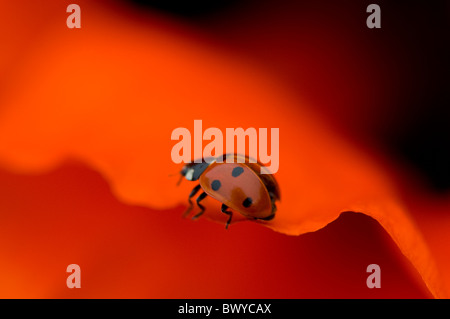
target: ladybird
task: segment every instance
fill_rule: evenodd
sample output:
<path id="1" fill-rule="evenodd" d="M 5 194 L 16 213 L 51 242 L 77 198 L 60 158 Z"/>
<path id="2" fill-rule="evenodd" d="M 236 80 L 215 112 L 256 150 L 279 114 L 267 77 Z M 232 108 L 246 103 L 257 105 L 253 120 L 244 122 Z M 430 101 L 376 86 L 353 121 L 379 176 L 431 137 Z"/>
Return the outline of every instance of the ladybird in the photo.
<path id="1" fill-rule="evenodd" d="M 201 203 L 208 195 L 222 203 L 221 212 L 229 216 L 226 225 L 226 229 L 232 221 L 233 213 L 230 209 L 241 214 L 249 219 L 258 220 L 270 220 L 274 218 L 276 210 L 275 202 L 280 199 L 280 192 L 278 184 L 273 175 L 260 173 L 266 168 L 258 162 L 254 163 L 250 161 L 248 157 L 234 154 L 226 154 L 214 159 L 208 160 L 204 159 L 199 163 L 190 163 L 185 165 L 180 172 L 182 180 L 183 177 L 190 181 L 199 181 L 199 183 L 191 192 L 188 197 L 189 206 L 184 215 L 185 217 L 193 208 L 192 198 L 202 189 L 202 193 L 196 199 L 197 206 L 200 208 L 200 212 L 195 215 L 193 219 L 200 217 L 204 213 L 205 208 Z M 231 156 L 233 160 L 226 159 Z M 220 157 L 221 161 L 217 161 Z"/>

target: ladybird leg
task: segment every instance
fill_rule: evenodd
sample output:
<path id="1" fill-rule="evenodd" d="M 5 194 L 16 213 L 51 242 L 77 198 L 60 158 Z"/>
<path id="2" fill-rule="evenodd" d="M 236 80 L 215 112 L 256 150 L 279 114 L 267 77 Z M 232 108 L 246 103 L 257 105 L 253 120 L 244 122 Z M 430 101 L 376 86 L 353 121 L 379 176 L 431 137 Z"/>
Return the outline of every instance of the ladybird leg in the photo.
<path id="1" fill-rule="evenodd" d="M 200 201 L 207 197 L 207 193 L 206 192 L 202 192 L 197 198 L 196 201 L 199 208 L 201 209 L 199 213 L 192 217 L 192 219 L 196 219 L 200 217 L 204 212 L 205 208 L 204 206 L 200 204 Z"/>
<path id="2" fill-rule="evenodd" d="M 222 204 L 221 209 L 222 212 L 228 215 L 229 215 L 229 217 L 227 221 L 226 226 L 225 228 L 228 229 L 228 227 L 231 222 L 232 216 L 232 212 L 227 210 L 228 208 L 229 207 L 224 204 Z"/>
<path id="3" fill-rule="evenodd" d="M 196 187 L 192 189 L 191 193 L 190 193 L 188 198 L 189 206 L 186 210 L 183 215 L 183 217 L 185 217 L 189 214 L 193 207 L 193 204 L 191 198 L 195 196 L 200 189 L 201 188 L 200 184 L 196 186 Z"/>

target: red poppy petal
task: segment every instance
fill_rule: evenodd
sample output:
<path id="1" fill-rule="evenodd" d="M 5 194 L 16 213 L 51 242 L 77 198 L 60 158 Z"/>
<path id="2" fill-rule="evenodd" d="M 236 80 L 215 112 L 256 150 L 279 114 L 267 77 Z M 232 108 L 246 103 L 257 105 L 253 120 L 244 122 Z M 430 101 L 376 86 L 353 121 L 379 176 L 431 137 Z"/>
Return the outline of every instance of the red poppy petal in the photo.
<path id="1" fill-rule="evenodd" d="M 1 216 L 0 231 L 0 297 L 5 298 L 426 298 L 430 296 L 418 273 L 406 259 L 376 221 L 362 214 L 345 214 L 320 231 L 300 236 L 287 236 L 252 223 L 234 225 L 227 231 L 220 225 L 201 220 L 194 222 L 180 217 L 183 207 L 157 211 L 144 207 L 122 204 L 111 192 L 108 185 L 98 173 L 76 163 L 67 163 L 53 171 L 33 176 L 13 174 L 0 169 Z M 65 268 L 74 262 L 81 267 L 81 289 L 67 289 Z M 370 289 L 366 286 L 367 266 L 373 262 L 381 266 L 381 289 Z"/>
<path id="2" fill-rule="evenodd" d="M 193 131 L 193 119 L 203 119 L 203 127 L 217 127 L 224 132 L 227 127 L 280 128 L 280 169 L 276 176 L 281 188 L 282 198 L 275 220 L 264 224 L 279 232 L 296 235 L 317 230 L 332 222 L 344 211 L 362 212 L 378 220 L 406 256 L 415 266 L 430 290 L 437 297 L 445 296 L 429 251 L 419 231 L 401 202 L 389 177 L 371 157 L 348 143 L 328 128 L 307 108 L 307 104 L 286 91 L 275 77 L 246 61 L 214 48 L 192 32 L 186 31 L 155 18 L 145 25 L 138 22 L 131 24 L 125 14 L 119 18 L 101 7 L 87 3 L 82 6 L 88 13 L 84 19 L 86 27 L 80 30 L 56 29 L 42 35 L 39 41 L 13 74 L 0 119 L 0 158 L 9 167 L 25 172 L 47 169 L 68 157 L 78 158 L 100 172 L 110 183 L 116 195 L 124 202 L 158 208 L 170 208 L 185 202 L 191 186 L 186 182 L 179 188 L 175 188 L 176 179 L 168 175 L 181 169 L 171 161 L 170 152 L 174 142 L 170 140 L 172 129 L 186 127 Z M 222 220 L 224 216 L 209 209 L 209 218 Z"/>

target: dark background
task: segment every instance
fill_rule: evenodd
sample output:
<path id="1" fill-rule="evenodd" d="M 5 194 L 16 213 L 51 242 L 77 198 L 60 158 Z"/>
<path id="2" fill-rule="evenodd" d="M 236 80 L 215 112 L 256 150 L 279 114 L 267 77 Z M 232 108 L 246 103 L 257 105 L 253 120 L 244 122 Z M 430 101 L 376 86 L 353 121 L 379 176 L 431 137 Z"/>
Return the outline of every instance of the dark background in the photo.
<path id="1" fill-rule="evenodd" d="M 306 97 L 331 124 L 340 127 L 356 138 L 369 141 L 417 172 L 424 182 L 438 192 L 448 191 L 450 187 L 450 96 L 449 79 L 450 1 L 444 1 L 302 1 L 247 0 L 239 1 L 167 1 L 133 0 L 128 2 L 143 10 L 156 11 L 201 30 L 228 46 L 230 50 L 245 54 L 283 77 L 287 85 L 293 87 L 302 97 Z M 381 6 L 381 29 L 367 29 L 366 24 L 366 8 L 371 2 Z"/>

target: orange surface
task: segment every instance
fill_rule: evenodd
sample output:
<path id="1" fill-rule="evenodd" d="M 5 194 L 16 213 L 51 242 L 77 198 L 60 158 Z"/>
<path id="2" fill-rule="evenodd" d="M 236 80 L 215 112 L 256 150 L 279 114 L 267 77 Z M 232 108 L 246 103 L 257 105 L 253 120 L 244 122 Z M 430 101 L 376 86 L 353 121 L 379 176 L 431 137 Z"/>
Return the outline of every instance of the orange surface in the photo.
<path id="1" fill-rule="evenodd" d="M 287 236 L 250 222 L 232 224 L 226 231 L 223 224 L 212 223 L 205 219 L 195 221 L 181 218 L 185 206 L 159 211 L 150 208 L 125 204 L 117 200 L 102 176 L 80 164 L 66 163 L 50 173 L 29 176 L 0 171 L 1 210 L 0 237 L 0 297 L 15 298 L 426 298 L 431 297 L 417 273 L 376 221 L 361 214 L 348 213 L 320 231 L 299 236 Z M 375 262 L 381 266 L 381 289 L 367 289 L 366 266 Z M 74 262 L 81 267 L 81 289 L 66 288 L 66 267 Z"/>
<path id="2" fill-rule="evenodd" d="M 246 223 L 230 225 L 236 233 L 221 233 L 220 227 L 191 224 L 172 217 L 180 213 L 193 184 L 185 181 L 177 188 L 176 179 L 168 176 L 179 171 L 182 166 L 171 163 L 170 152 L 175 142 L 170 140 L 171 131 L 179 126 L 193 130 L 193 119 L 203 119 L 203 128 L 252 127 L 280 127 L 280 168 L 276 176 L 283 194 L 275 220 L 260 223 L 281 234 L 298 235 L 319 230 L 335 220 L 344 211 L 361 212 L 376 219 L 417 271 L 434 297 L 445 297 L 449 281 L 439 275 L 435 261 L 439 262 L 440 271 L 446 271 L 440 254 L 447 249 L 446 245 L 429 248 L 423 237 L 424 230 L 417 227 L 392 178 L 372 156 L 351 144 L 321 121 L 306 103 L 283 87 L 276 77 L 244 59 L 223 51 L 194 32 L 156 17 L 144 23 L 136 13 L 111 9 L 98 4 L 80 2 L 83 11 L 82 30 L 69 30 L 57 19 L 63 6 L 52 3 L 45 8 L 46 22 L 35 29 L 32 15 L 27 23 L 21 24 L 4 12 L 28 12 L 15 3 L 2 12 L 2 32 L 9 49 L 2 51 L 2 69 L 8 80 L 4 87 L 0 112 L 0 160 L 4 168 L 16 173 L 39 173 L 51 170 L 67 159 L 75 159 L 101 174 L 120 203 L 108 194 L 100 178 L 86 169 L 67 168 L 36 180 L 20 177 L 3 211 L 14 212 L 3 216 L 12 227 L 2 226 L 2 249 L 5 253 L 1 268 L 1 296 L 48 297 L 54 296 L 113 297 L 222 297 L 371 296 L 371 292 L 356 292 L 304 291 L 297 287 L 314 287 L 314 279 L 325 287 L 327 265 L 321 264 L 334 258 L 341 260 L 340 254 L 329 250 L 338 233 L 319 231 L 318 242 L 309 246 L 315 235 L 291 237 L 272 232 L 256 224 Z M 88 269 L 83 280 L 89 289 L 73 294 L 60 285 L 57 269 L 75 261 Z M 217 212 L 217 203 L 207 199 L 207 218 L 222 222 L 227 217 Z M 254 248 L 251 260 L 242 249 L 228 254 L 228 242 Z M 407 270 L 419 297 L 428 296 L 416 281 L 417 273 Z M 197 276 L 207 276 L 212 287 L 225 286 L 223 290 L 196 285 Z M 354 226 L 369 227 L 379 236 L 383 232 L 365 218 Z M 206 246 L 198 250 L 187 247 L 182 235 L 195 237 L 188 243 Z M 393 296 L 409 296 L 406 286 L 391 290 Z M 306 271 L 314 274 L 308 283 L 302 282 L 306 276 L 295 277 L 296 271 Z M 220 275 L 212 268 L 216 261 L 227 259 Z M 408 268 L 403 261 L 388 261 L 393 253 L 385 253 L 383 261 Z M 140 282 L 149 273 L 158 273 L 147 287 Z M 301 266 L 301 260 L 315 254 L 319 261 Z M 30 259 L 38 263 L 39 274 L 31 271 Z M 343 253 L 347 262 L 365 259 Z M 198 265 L 191 262 L 185 270 L 182 260 L 199 259 Z M 256 286 L 257 276 L 268 277 L 267 288 L 263 279 Z M 14 184 L 13 176 L 3 172 L 5 180 Z M 296 285 L 287 287 L 292 278 L 300 278 Z M 80 197 L 72 197 L 71 187 L 80 192 Z M 213 236 L 219 236 L 214 246 L 207 241 Z M 244 293 L 236 286 L 251 284 Z M 74 206 L 66 205 L 77 198 L 82 201 Z M 247 278 L 249 267 L 255 269 L 253 277 Z M 26 201 L 20 198 L 21 190 L 27 197 Z M 96 249 L 86 249 L 91 241 Z M 356 234 L 349 242 L 358 243 Z M 8 30 L 18 30 L 13 37 Z M 287 283 L 276 286 L 281 279 Z M 9 188 L 2 184 L 6 195 Z M 201 255 L 206 249 L 210 255 Z"/>

